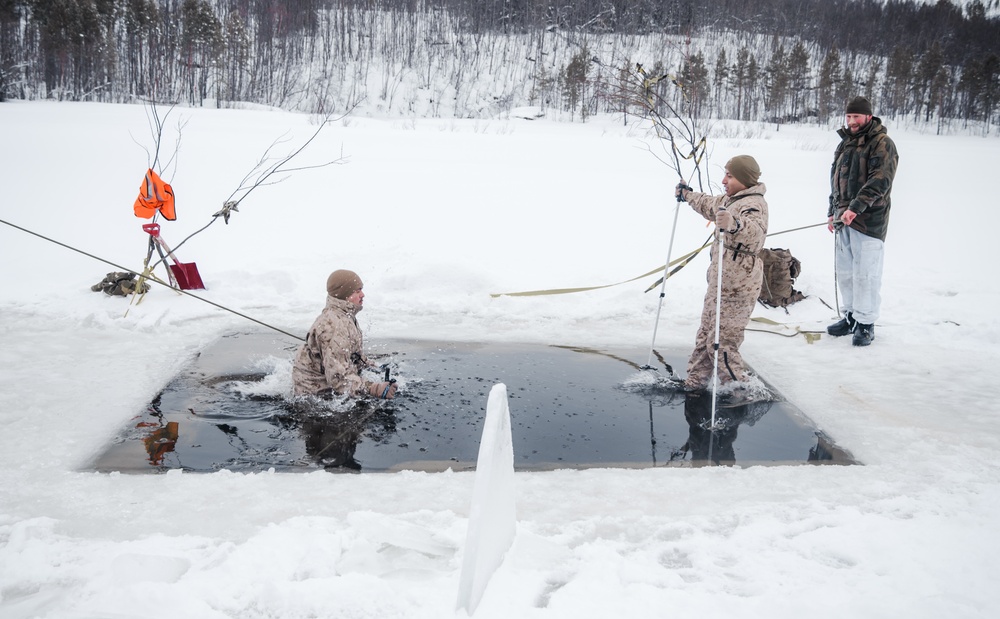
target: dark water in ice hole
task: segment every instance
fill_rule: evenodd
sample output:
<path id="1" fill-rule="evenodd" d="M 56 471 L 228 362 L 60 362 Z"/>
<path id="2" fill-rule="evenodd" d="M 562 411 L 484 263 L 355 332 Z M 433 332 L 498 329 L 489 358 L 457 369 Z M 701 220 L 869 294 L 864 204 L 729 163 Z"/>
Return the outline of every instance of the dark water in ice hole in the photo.
<path id="1" fill-rule="evenodd" d="M 718 411 L 716 432 L 707 430 L 711 416 L 711 397 L 684 396 L 635 381 L 650 351 L 636 348 L 597 349 L 523 344 L 486 344 L 409 340 L 370 341 L 370 359 L 388 365 L 402 387 L 394 400 L 374 402 L 291 403 L 281 396 L 291 378 L 265 389 L 276 366 L 287 370 L 299 342 L 269 331 L 228 334 L 199 353 L 116 438 L 88 469 L 107 472 L 154 473 L 176 468 L 188 471 L 304 471 L 324 469 L 335 471 L 474 470 L 489 393 L 495 383 L 507 384 L 516 470 L 568 468 L 788 464 L 856 464 L 852 457 L 821 432 L 791 403 L 781 400 Z M 686 351 L 661 355 L 661 361 L 683 371 Z M 259 361 L 270 357 L 272 368 L 261 370 Z"/>

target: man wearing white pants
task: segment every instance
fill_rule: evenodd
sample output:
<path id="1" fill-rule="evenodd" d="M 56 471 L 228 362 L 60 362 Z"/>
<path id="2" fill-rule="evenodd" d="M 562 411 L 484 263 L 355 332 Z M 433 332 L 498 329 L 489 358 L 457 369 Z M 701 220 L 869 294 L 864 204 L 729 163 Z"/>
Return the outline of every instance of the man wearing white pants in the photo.
<path id="1" fill-rule="evenodd" d="M 855 97 L 845 108 L 845 126 L 837 131 L 842 139 L 836 151 L 831 171 L 831 193 L 828 211 L 828 229 L 836 233 L 836 272 L 842 300 L 843 318 L 826 329 L 834 337 L 853 334 L 853 346 L 868 346 L 874 340 L 875 323 L 879 316 L 884 246 L 888 225 L 891 202 L 890 195 L 898 161 L 896 149 L 880 119 L 873 116 L 871 103 L 863 97 Z"/>

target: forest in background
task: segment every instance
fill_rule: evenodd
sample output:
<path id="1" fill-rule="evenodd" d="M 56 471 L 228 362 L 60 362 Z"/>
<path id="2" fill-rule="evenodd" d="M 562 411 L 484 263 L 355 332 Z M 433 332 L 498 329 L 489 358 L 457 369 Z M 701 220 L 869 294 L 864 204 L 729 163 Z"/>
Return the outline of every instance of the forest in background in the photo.
<path id="1" fill-rule="evenodd" d="M 363 105 L 370 113 L 416 117 L 495 118 L 530 105 L 554 117 L 578 120 L 603 112 L 642 113 L 643 86 L 667 112 L 681 110 L 692 117 L 776 122 L 826 121 L 841 114 L 844 100 L 861 93 L 872 99 L 878 115 L 937 125 L 939 131 L 972 124 L 987 133 L 1000 122 L 1000 0 L 973 0 L 960 7 L 946 0 L 923 2 L 895 0 L 584 0 L 560 4 L 538 0 L 0 0 L 0 99 L 162 103 L 227 107 L 250 103 L 320 114 L 338 113 Z"/>

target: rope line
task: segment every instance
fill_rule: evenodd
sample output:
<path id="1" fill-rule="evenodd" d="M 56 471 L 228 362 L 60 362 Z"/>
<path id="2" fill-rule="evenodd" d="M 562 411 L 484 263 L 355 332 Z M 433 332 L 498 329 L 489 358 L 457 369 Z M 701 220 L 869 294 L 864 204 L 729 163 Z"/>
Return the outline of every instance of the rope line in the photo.
<path id="1" fill-rule="evenodd" d="M 615 283 L 591 286 L 568 288 L 560 288 L 489 294 L 493 298 L 504 296 L 522 297 L 527 296 L 540 296 L 578 293 L 612 287 L 632 282 L 666 270 L 669 267 L 679 265 L 664 276 L 668 279 L 689 263 L 698 253 L 711 244 L 711 236 L 707 241 L 700 247 L 672 261 L 667 265 L 657 267 L 645 273 L 626 280 Z M 767 234 L 766 237 L 770 237 L 820 226 L 828 225 L 827 221 Z M 648 292 L 664 281 L 659 279 L 647 288 L 645 292 Z"/>
<path id="2" fill-rule="evenodd" d="M 504 293 L 491 293 L 491 297 L 496 298 L 502 296 L 537 296 L 565 294 L 594 290 L 621 285 L 635 281 L 649 276 L 666 269 L 662 265 L 653 269 L 648 272 L 620 282 L 609 284 L 585 287 L 571 288 L 565 288 L 541 290 Z M 704 248 L 704 244 L 703 246 L 670 262 L 668 266 L 673 266 L 697 255 Z"/>
<path id="3" fill-rule="evenodd" d="M 77 248 L 4 220 L 0 218 L 0 222 L 9 226 L 86 256 L 114 267 L 120 271 L 127 272 L 198 300 L 251 321 L 270 329 L 304 342 L 305 338 L 288 332 L 250 316 L 184 290 L 172 286 L 158 278 L 133 270 Z"/>

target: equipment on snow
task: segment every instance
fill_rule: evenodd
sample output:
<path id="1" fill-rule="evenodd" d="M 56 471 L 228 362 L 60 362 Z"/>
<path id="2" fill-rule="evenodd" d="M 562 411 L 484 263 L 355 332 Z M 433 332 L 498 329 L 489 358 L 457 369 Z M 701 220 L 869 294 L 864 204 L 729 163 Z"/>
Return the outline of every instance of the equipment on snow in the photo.
<path id="1" fill-rule="evenodd" d="M 37 237 L 48 242 L 52 243 L 109 265 L 122 271 L 131 273 L 139 277 L 143 284 L 147 284 L 147 280 L 165 286 L 169 285 L 158 278 L 150 277 L 151 270 L 147 266 L 142 274 L 136 271 L 131 271 L 126 267 L 96 255 L 89 253 L 78 248 L 48 237 L 0 218 L 0 223 Z M 299 341 L 305 341 L 304 337 L 294 334 L 230 308 L 183 290 L 171 288 L 179 293 L 183 294 L 256 323 L 267 328 L 288 336 Z M 140 291 L 141 294 L 146 291 Z"/>
<path id="2" fill-rule="evenodd" d="M 135 280 L 136 274 L 132 272 L 109 272 L 102 281 L 92 286 L 91 290 L 97 292 L 103 292 L 110 296 L 129 296 L 135 292 L 144 293 L 150 289 L 151 285 L 143 281 L 139 287 L 136 286 L 140 283 Z"/>
<path id="3" fill-rule="evenodd" d="M 142 225 L 143 230 L 150 235 L 149 244 L 149 252 L 147 256 L 147 264 L 154 248 L 161 257 L 161 261 L 166 262 L 166 255 L 174 262 L 167 265 L 169 269 L 168 274 L 173 284 L 182 290 L 205 289 L 202 279 L 195 263 L 180 263 L 160 235 L 160 224 L 151 223 Z"/>
<path id="4" fill-rule="evenodd" d="M 796 337 L 800 335 L 805 339 L 807 343 L 811 344 L 821 339 L 822 335 L 826 331 L 802 329 L 799 325 L 785 324 L 760 316 L 755 316 L 750 318 L 752 324 L 748 324 L 744 331 L 750 331 L 768 333 L 785 337 Z"/>
<path id="5" fill-rule="evenodd" d="M 763 270 L 763 280 L 758 301 L 768 307 L 786 307 L 805 298 L 804 294 L 794 289 L 793 284 L 801 272 L 801 262 L 791 254 L 790 250 L 779 248 L 761 249 L 758 253 L 758 257 L 762 260 Z"/>

